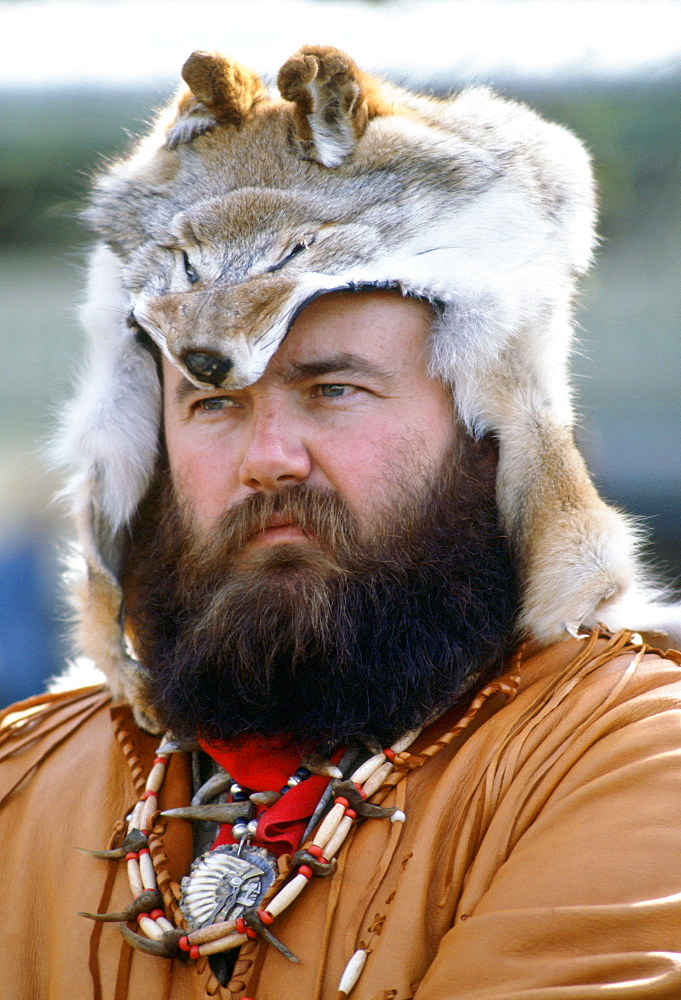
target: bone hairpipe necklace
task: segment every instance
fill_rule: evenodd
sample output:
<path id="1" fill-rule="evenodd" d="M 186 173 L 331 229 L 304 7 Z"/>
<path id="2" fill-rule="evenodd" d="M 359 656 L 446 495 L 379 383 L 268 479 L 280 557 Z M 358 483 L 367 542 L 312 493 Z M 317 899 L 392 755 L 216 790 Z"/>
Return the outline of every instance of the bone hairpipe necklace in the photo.
<path id="1" fill-rule="evenodd" d="M 108 914 L 82 913 L 91 919 L 117 921 L 122 934 L 135 948 L 163 957 L 172 957 L 181 949 L 193 959 L 233 949 L 259 934 L 294 963 L 299 960 L 271 933 L 269 926 L 302 892 L 313 875 L 332 875 L 336 868 L 335 858 L 357 818 L 390 817 L 392 822 L 404 822 L 404 813 L 366 802 L 367 798 L 377 792 L 400 763 L 399 757 L 419 734 L 413 730 L 382 752 L 373 755 L 353 771 L 348 781 L 331 780 L 333 804 L 310 842 L 294 855 L 290 871 L 277 877 L 275 868 L 264 856 L 270 852 L 247 844 L 256 827 L 244 822 L 249 804 L 242 789 L 226 775 L 214 776 L 214 786 L 230 787 L 234 802 L 169 809 L 164 815 L 186 818 L 202 818 L 233 823 L 233 836 L 242 838 L 239 845 L 223 845 L 196 858 L 189 876 L 183 879 L 183 896 L 180 905 L 188 930 L 174 926 L 166 915 L 146 837 L 158 813 L 157 804 L 170 753 L 175 749 L 169 738 L 162 738 L 144 792 L 128 818 L 127 833 L 120 847 L 110 851 L 86 851 L 95 857 L 125 859 L 133 901 L 124 911 Z M 215 898 L 226 894 L 220 890 L 225 881 L 236 883 L 234 897 L 239 916 L 225 920 L 201 922 L 201 894 Z M 263 884 L 263 891 L 243 900 L 252 905 L 239 907 L 239 890 L 248 892 L 248 883 L 256 880 Z M 129 931 L 124 922 L 136 920 L 140 934 Z M 267 793 L 255 793 L 254 800 L 262 800 Z M 300 780 L 302 775 L 295 774 L 290 781 Z"/>
<path id="2" fill-rule="evenodd" d="M 415 756 L 406 751 L 419 733 L 413 730 L 385 750 L 374 755 L 357 767 L 346 781 L 331 780 L 333 804 L 320 823 L 317 809 L 312 822 L 319 823 L 311 839 L 304 843 L 311 830 L 306 831 L 303 848 L 294 855 L 289 871 L 278 873 L 275 865 L 268 876 L 268 861 L 262 848 L 250 846 L 245 797 L 239 802 L 240 786 L 232 794 L 238 801 L 210 806 L 209 812 L 224 810 L 225 820 L 245 827 L 240 845 L 225 845 L 204 853 L 193 862 L 191 874 L 183 879 L 183 892 L 176 926 L 167 918 L 147 840 L 158 813 L 158 795 L 164 781 L 169 755 L 176 749 L 168 738 L 162 738 L 142 796 L 127 819 L 127 833 L 120 847 L 110 851 L 86 851 L 96 857 L 125 859 L 133 900 L 124 911 L 108 914 L 82 913 L 90 919 L 116 921 L 123 936 L 136 948 L 167 959 L 185 951 L 192 960 L 233 949 L 260 935 L 293 962 L 299 961 L 271 932 L 270 924 L 301 894 L 313 875 L 332 875 L 336 866 L 335 860 L 354 823 L 363 817 L 390 817 L 392 822 L 405 822 L 404 813 L 365 801 L 382 790 L 381 801 L 404 777 L 450 744 L 470 723 L 489 696 L 499 692 L 512 699 L 520 681 L 516 663 L 515 670 L 484 687 L 455 726 Z M 360 976 L 368 954 L 360 948 L 350 959 L 339 984 L 339 993 L 348 994 Z M 240 915 L 211 921 L 213 910 L 218 913 L 227 906 Z M 127 929 L 124 922 L 136 920 L 140 934 Z M 226 785 L 229 776 L 221 775 L 214 782 Z M 179 815 L 187 810 L 169 810 L 167 815 Z"/>

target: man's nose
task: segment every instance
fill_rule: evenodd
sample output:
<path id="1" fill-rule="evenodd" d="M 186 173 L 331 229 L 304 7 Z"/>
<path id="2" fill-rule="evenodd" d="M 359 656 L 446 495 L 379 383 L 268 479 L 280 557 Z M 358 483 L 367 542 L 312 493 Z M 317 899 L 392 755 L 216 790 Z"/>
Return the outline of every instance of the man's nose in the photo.
<path id="1" fill-rule="evenodd" d="M 251 421 L 239 471 L 239 482 L 253 490 L 278 491 L 305 481 L 311 473 L 311 457 L 301 435 L 296 431 L 295 422 L 273 409 L 266 413 L 255 414 Z"/>

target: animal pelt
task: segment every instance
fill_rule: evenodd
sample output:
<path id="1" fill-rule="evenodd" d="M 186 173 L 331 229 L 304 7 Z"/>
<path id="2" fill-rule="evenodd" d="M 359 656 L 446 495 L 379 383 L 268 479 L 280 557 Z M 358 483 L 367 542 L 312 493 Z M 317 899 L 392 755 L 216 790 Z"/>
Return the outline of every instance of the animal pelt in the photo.
<path id="1" fill-rule="evenodd" d="M 58 443 L 59 458 L 76 469 L 71 488 L 88 568 L 82 599 L 85 643 L 116 687 L 135 702 L 135 669 L 121 644 L 116 560 L 120 533 L 128 525 L 150 481 L 156 455 L 159 423 L 159 387 L 153 362 L 138 336 L 143 330 L 196 385 L 242 387 L 257 380 L 303 305 L 322 292 L 364 286 L 393 288 L 436 302 L 438 317 L 432 336 L 432 371 L 451 386 L 461 418 L 474 435 L 492 432 L 499 438 L 498 509 L 513 544 L 525 587 L 521 627 L 542 644 L 596 622 L 644 629 L 651 596 L 637 567 L 635 530 L 598 497 L 572 439 L 573 415 L 567 369 L 574 284 L 590 263 L 594 240 L 594 191 L 588 157 L 575 136 L 524 107 L 476 86 L 444 101 L 420 96 L 370 78 L 337 49 L 310 46 L 294 54 L 278 73 L 279 94 L 267 90 L 256 74 L 218 53 L 194 52 L 183 67 L 184 87 L 131 156 L 98 178 L 86 215 L 101 241 L 92 255 L 89 292 L 82 316 L 91 338 L 91 357 Z"/>

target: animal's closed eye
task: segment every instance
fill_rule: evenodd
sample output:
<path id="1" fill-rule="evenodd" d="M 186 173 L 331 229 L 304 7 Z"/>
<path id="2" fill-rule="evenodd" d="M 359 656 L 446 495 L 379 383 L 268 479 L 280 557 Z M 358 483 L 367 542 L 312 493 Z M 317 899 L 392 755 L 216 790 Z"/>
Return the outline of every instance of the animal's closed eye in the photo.
<path id="1" fill-rule="evenodd" d="M 190 283 L 193 284 L 200 280 L 200 276 L 190 261 L 187 254 L 183 249 L 182 255 L 185 272 Z"/>
<path id="2" fill-rule="evenodd" d="M 299 240 L 295 242 L 281 260 L 266 269 L 267 273 L 272 273 L 279 270 L 294 257 L 313 244 L 316 238 L 314 234 L 307 234 Z"/>

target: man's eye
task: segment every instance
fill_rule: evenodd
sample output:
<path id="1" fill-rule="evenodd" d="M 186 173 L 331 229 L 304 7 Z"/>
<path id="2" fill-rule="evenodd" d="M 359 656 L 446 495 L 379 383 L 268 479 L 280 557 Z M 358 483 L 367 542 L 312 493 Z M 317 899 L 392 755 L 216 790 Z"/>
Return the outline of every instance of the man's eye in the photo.
<path id="1" fill-rule="evenodd" d="M 342 384 L 322 384 L 319 388 L 322 396 L 329 397 L 339 397 L 345 394 L 345 393 L 349 386 Z"/>
<path id="2" fill-rule="evenodd" d="M 212 397 L 208 398 L 202 399 L 198 402 L 198 408 L 204 411 L 219 411 L 227 408 L 233 405 L 232 401 L 226 397 Z"/>

